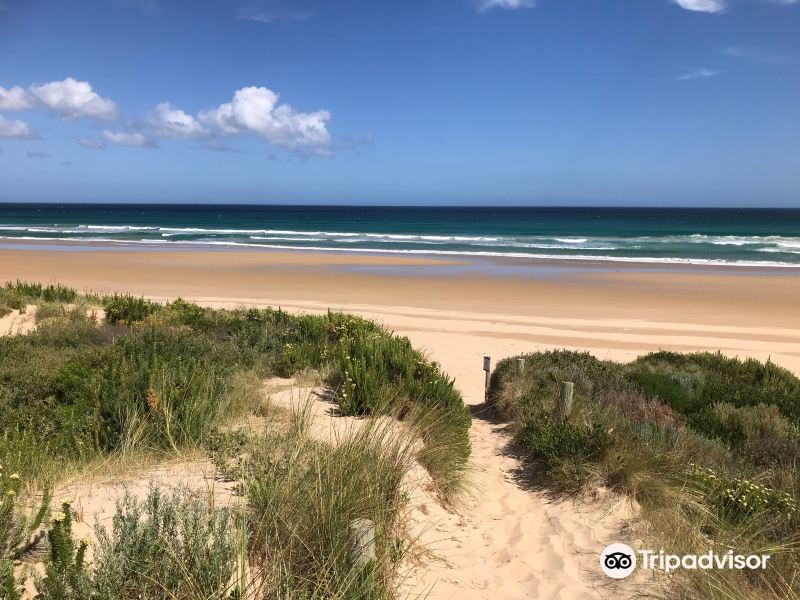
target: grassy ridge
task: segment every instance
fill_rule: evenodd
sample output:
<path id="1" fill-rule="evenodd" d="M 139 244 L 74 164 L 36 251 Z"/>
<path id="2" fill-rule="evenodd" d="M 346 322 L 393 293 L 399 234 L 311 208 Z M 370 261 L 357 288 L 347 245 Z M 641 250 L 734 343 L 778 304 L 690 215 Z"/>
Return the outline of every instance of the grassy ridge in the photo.
<path id="1" fill-rule="evenodd" d="M 218 455 L 232 452 L 247 463 L 235 473 L 246 496 L 246 510 L 237 516 L 199 508 L 187 497 L 166 497 L 155 489 L 143 505 L 131 499 L 119 507 L 112 532 L 99 535 L 94 571 L 86 568 L 83 543 L 71 539 L 69 506 L 55 512 L 48 523 L 51 554 L 46 575 L 37 586 L 44 598 L 126 597 L 239 598 L 382 598 L 390 595 L 403 545 L 396 520 L 405 498 L 400 483 L 413 458 L 422 461 L 445 496 L 456 492 L 469 454 L 469 415 L 451 381 L 408 343 L 371 322 L 342 313 L 294 316 L 278 310 L 211 310 L 179 300 L 163 305 L 126 295 L 89 299 L 61 286 L 43 287 L 19 282 L 2 287 L 2 298 L 14 298 L 15 308 L 37 303 L 37 328 L 28 335 L 0 337 L 0 470 L 30 484 L 55 480 L 86 464 L 123 454 L 180 452 L 194 447 Z M 422 449 L 372 425 L 346 444 L 334 447 L 311 440 L 302 415 L 295 415 L 288 426 L 276 426 L 254 440 L 220 432 L 220 425 L 254 410 L 260 401 L 255 386 L 266 376 L 289 376 L 308 369 L 317 370 L 332 388 L 344 414 L 371 415 L 389 414 L 407 421 L 424 442 Z M 350 555 L 349 522 L 354 518 L 369 518 L 376 524 L 377 561 L 355 571 Z M 29 529 L 36 518 L 13 493 L 3 498 L 7 521 L 18 529 L 0 527 L 0 547 L 19 545 L 6 532 Z M 10 549 L 0 556 L 0 580 L 7 598 L 15 598 Z M 102 300 L 107 321 L 99 326 L 90 307 Z M 166 553 L 175 564 L 157 568 Z M 167 548 L 163 538 L 175 539 L 176 546 Z M 158 571 L 156 580 L 142 573 Z"/>
<path id="2" fill-rule="evenodd" d="M 558 351 L 525 355 L 525 370 L 519 374 L 515 357 L 500 362 L 491 379 L 490 397 L 498 410 L 513 421 L 517 435 L 532 457 L 543 463 L 551 485 L 564 492 L 578 492 L 599 485 L 608 486 L 637 500 L 647 527 L 643 537 L 675 554 L 706 552 L 711 547 L 723 553 L 732 547 L 739 553 L 772 553 L 770 567 L 762 572 L 710 571 L 673 578 L 667 595 L 695 598 L 796 598 L 799 592 L 800 486 L 797 468 L 800 461 L 800 379 L 776 365 L 752 360 L 743 361 L 709 353 L 683 354 L 660 352 L 644 356 L 629 364 L 601 361 L 586 353 Z M 555 414 L 559 380 L 575 382 L 574 409 L 565 422 Z"/>

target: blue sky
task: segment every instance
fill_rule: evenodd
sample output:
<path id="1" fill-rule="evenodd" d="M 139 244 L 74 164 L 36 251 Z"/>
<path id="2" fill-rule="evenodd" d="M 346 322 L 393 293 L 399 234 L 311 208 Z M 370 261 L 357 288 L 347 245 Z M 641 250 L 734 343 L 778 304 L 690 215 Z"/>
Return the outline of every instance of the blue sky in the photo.
<path id="1" fill-rule="evenodd" d="M 800 0 L 408 0 L 404 2 L 338 0 L 102 0 L 88 1 L 0 0 L 0 200 L 429 204 L 734 205 L 800 207 Z"/>

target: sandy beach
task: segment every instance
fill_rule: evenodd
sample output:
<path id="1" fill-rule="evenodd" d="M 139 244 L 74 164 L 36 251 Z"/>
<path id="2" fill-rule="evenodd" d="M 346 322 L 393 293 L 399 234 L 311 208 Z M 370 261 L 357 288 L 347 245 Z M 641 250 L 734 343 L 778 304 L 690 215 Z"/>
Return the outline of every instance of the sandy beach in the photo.
<path id="1" fill-rule="evenodd" d="M 520 481 L 521 462 L 508 450 L 510 439 L 504 427 L 484 412 L 482 357 L 489 354 L 493 361 L 522 352 L 559 348 L 587 350 L 602 358 L 625 360 L 659 349 L 687 351 L 710 350 L 743 357 L 768 358 L 798 373 L 800 366 L 800 274 L 694 268 L 662 269 L 589 265 L 562 269 L 552 265 L 485 265 L 479 269 L 451 260 L 360 255 L 275 252 L 125 251 L 104 248 L 77 252 L 1 249 L 0 280 L 56 281 L 85 291 L 135 293 L 162 300 L 179 296 L 210 306 L 271 305 L 294 311 L 321 312 L 330 308 L 346 310 L 380 322 L 428 352 L 453 378 L 473 412 L 471 469 L 473 493 L 457 509 L 445 509 L 429 499 L 414 500 L 413 519 L 430 524 L 420 538 L 441 560 L 420 567 L 408 578 L 413 592 L 430 592 L 430 598 L 589 598 L 636 594 L 610 585 L 597 574 L 596 559 L 601 548 L 613 541 L 629 512 L 624 501 L 612 507 L 554 499 Z"/>
<path id="2" fill-rule="evenodd" d="M 469 347 L 497 358 L 523 351 L 559 347 L 589 350 L 601 357 L 625 359 L 654 350 L 720 350 L 727 354 L 771 360 L 800 372 L 800 270 L 788 269 L 760 272 L 735 268 L 715 269 L 688 266 L 677 269 L 603 263 L 578 265 L 565 261 L 558 264 L 523 261 L 471 265 L 467 262 L 436 258 L 297 252 L 250 252 L 92 249 L 88 251 L 17 250 L 0 247 L 0 280 L 56 281 L 83 290 L 101 293 L 128 292 L 155 298 L 182 297 L 214 306 L 246 304 L 269 305 L 308 311 L 340 309 L 359 313 L 406 334 L 447 361 L 447 347 Z"/>

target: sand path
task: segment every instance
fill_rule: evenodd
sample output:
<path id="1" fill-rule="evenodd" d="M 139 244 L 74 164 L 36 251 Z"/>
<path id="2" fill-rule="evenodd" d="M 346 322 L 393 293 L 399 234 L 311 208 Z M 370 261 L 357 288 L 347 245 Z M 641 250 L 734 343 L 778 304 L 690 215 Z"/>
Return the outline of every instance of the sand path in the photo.
<path id="1" fill-rule="evenodd" d="M 469 495 L 455 508 L 444 508 L 435 496 L 429 475 L 417 464 L 406 476 L 405 487 L 410 496 L 410 507 L 405 521 L 416 547 L 402 586 L 400 597 L 479 599 L 486 598 L 566 598 L 571 600 L 631 595 L 630 588 L 611 587 L 596 566 L 600 550 L 608 543 L 617 539 L 616 534 L 627 513 L 625 502 L 604 503 L 607 513 L 595 505 L 567 500 L 555 500 L 536 488 L 536 481 L 508 449 L 510 439 L 505 425 L 495 422 L 483 403 L 482 384 L 465 371 L 461 376 L 471 393 L 467 401 L 473 413 L 471 489 Z M 304 387 L 292 379 L 273 379 L 266 383 L 265 392 L 274 406 L 288 410 L 309 408 L 311 436 L 334 444 L 357 430 L 367 422 L 355 417 L 342 417 L 321 390 Z M 462 363 L 467 366 L 472 362 L 467 355 Z"/>
<path id="2" fill-rule="evenodd" d="M 481 362 L 486 343 L 459 340 L 456 351 L 448 334 L 440 332 L 398 331 L 409 336 L 415 344 L 425 348 L 455 380 L 473 414 L 470 436 L 472 447 L 471 493 L 453 513 L 431 505 L 414 507 L 418 519 L 433 519 L 434 527 L 423 535 L 420 541 L 447 561 L 425 565 L 410 578 L 430 591 L 429 598 L 510 599 L 587 598 L 636 596 L 630 587 L 612 586 L 598 568 L 599 553 L 605 545 L 619 538 L 618 530 L 631 511 L 626 502 L 596 504 L 553 498 L 537 486 L 536 479 L 511 449 L 507 426 L 495 421 L 484 404 Z"/>

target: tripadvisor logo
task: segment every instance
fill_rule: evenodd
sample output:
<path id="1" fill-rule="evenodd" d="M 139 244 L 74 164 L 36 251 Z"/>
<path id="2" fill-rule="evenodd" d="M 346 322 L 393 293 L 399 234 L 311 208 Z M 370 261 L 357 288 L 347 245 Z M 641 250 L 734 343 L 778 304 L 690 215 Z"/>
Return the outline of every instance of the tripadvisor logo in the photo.
<path id="1" fill-rule="evenodd" d="M 622 579 L 629 576 L 635 570 L 637 563 L 637 558 L 635 553 L 632 548 L 625 544 L 619 543 L 612 543 L 602 551 L 600 563 L 602 569 L 607 576 L 616 579 Z"/>
<path id="2" fill-rule="evenodd" d="M 622 579 L 631 575 L 639 563 L 642 570 L 659 570 L 669 573 L 679 569 L 694 570 L 730 569 L 735 570 L 748 570 L 766 569 L 770 555 L 746 555 L 734 554 L 732 549 L 723 554 L 717 554 L 712 551 L 703 554 L 675 555 L 665 553 L 663 549 L 658 552 L 650 550 L 640 550 L 636 552 L 628 545 L 620 543 L 613 543 L 606 547 L 601 554 L 600 563 L 603 572 L 609 577 L 616 579 Z"/>

